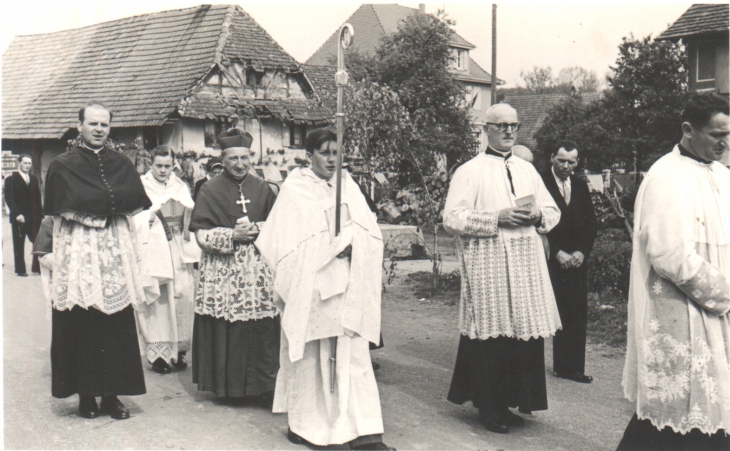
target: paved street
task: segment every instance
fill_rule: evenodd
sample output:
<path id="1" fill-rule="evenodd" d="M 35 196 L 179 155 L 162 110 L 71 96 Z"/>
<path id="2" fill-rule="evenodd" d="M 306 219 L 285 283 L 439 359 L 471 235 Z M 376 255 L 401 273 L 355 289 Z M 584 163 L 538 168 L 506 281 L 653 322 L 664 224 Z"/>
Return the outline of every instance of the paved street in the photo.
<path id="1" fill-rule="evenodd" d="M 57 400 L 50 395 L 50 313 L 43 297 L 39 276 L 16 277 L 13 270 L 12 245 L 7 217 L 3 215 L 3 232 L 4 447 L 11 449 L 306 449 L 290 444 L 286 438 L 287 424 L 285 415 L 274 415 L 262 407 L 224 404 L 210 394 L 199 392 L 192 383 L 190 369 L 164 376 L 156 375 L 145 361 L 146 395 L 120 398 L 130 408 L 132 419 L 114 422 L 107 416 L 88 421 L 77 416 L 77 396 Z M 624 354 L 612 348 L 591 346 L 588 353 L 588 372 L 596 378 L 593 384 L 585 385 L 556 379 L 551 372 L 549 340 L 546 347 L 549 410 L 535 413 L 524 428 L 502 435 L 487 432 L 478 422 L 475 409 L 470 406 L 457 406 L 445 400 L 454 363 L 458 337 L 455 306 L 386 294 L 383 307 L 384 349 L 373 352 L 373 358 L 383 366 L 377 373 L 386 430 L 385 442 L 400 449 L 614 450 L 633 411 L 632 406 L 623 399 L 620 383 Z M 413 269 L 428 270 L 429 262 L 401 262 L 398 275 Z"/>

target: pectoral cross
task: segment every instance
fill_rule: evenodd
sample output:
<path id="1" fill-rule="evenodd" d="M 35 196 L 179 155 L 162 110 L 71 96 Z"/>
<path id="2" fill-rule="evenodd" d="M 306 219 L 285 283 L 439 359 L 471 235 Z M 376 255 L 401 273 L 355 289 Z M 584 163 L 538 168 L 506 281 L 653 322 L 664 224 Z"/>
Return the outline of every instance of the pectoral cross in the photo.
<path id="1" fill-rule="evenodd" d="M 248 213 L 247 212 L 246 204 L 250 203 L 252 201 L 247 199 L 246 199 L 243 194 L 242 192 L 240 195 L 240 200 L 236 201 L 236 204 L 240 205 L 244 214 Z"/>

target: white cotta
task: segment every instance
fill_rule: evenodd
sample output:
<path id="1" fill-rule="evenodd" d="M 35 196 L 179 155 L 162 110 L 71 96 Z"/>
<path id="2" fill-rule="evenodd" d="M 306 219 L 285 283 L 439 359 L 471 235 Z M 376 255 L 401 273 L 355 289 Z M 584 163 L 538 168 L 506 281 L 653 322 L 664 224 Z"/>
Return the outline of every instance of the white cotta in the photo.
<path id="1" fill-rule="evenodd" d="M 339 237 L 334 234 L 335 191 L 334 180 L 328 182 L 318 177 L 309 169 L 299 169 L 288 176 L 256 244 L 264 257 L 274 269 L 275 296 L 282 307 L 282 344 L 273 409 L 274 413 L 287 413 L 290 429 L 312 443 L 319 445 L 341 444 L 365 435 L 383 434 L 383 427 L 378 390 L 370 359 L 368 342 L 379 342 L 383 245 L 380 230 L 359 188 L 348 173 L 343 171 L 341 229 Z M 336 342 L 335 387 L 331 390 L 330 358 L 333 351 Z M 353 246 L 351 260 L 337 257 L 349 245 Z"/>
<path id="2" fill-rule="evenodd" d="M 715 434 L 719 429 L 730 430 L 730 286 L 730 171 L 718 162 L 704 164 L 681 155 L 676 146 L 673 151 L 661 158 L 652 166 L 637 193 L 628 316 L 628 341 L 623 383 L 626 398 L 636 403 L 638 418 L 650 420 L 658 430 L 668 426 L 675 431 L 684 434 L 695 428 L 706 434 Z"/>
<path id="3" fill-rule="evenodd" d="M 323 300 L 346 291 L 339 326 L 375 343 L 379 342 L 383 245 L 381 232 L 374 217 L 358 187 L 347 172 L 343 170 L 342 209 L 350 217 L 346 228 L 344 220 L 342 234 L 335 238 L 331 233 L 335 204 L 334 190 L 309 169 L 297 169 L 288 176 L 273 208 L 255 244 L 264 258 L 274 270 L 274 292 L 286 305 L 282 320 L 282 328 L 289 342 L 289 357 L 293 362 L 302 358 L 306 341 L 322 338 L 326 335 L 316 334 L 312 320 L 323 319 L 319 324 L 324 328 L 327 322 L 323 317 L 311 314 L 318 305 L 311 301 L 317 288 L 316 279 L 322 280 L 319 290 Z M 343 263 L 334 257 L 352 243 L 352 256 L 348 279 L 344 281 L 332 275 L 341 273 L 339 266 Z"/>
<path id="4" fill-rule="evenodd" d="M 150 215 L 158 211 L 170 201 L 178 202 L 187 209 L 192 209 L 194 204 L 186 184 L 173 173 L 165 184 L 157 180 L 150 171 L 140 178 L 152 205 L 149 211 L 143 211 L 134 218 L 141 249 L 141 260 L 140 264 L 146 298 L 146 303 L 139 306 L 137 314 L 140 330 L 146 344 L 145 348 L 148 360 L 152 362 L 159 357 L 168 362 L 177 356 L 178 352 L 188 350 L 192 333 L 194 281 L 192 264 L 200 260 L 201 251 L 192 232 L 189 240 L 185 240 L 180 228 L 173 228 L 172 240 L 168 241 L 162 223 L 157 218 L 150 224 Z"/>
<path id="5" fill-rule="evenodd" d="M 459 325 L 462 334 L 474 339 L 484 339 L 504 336 L 527 340 L 534 338 L 551 336 L 561 325 L 556 303 L 549 276 L 542 242 L 537 232 L 545 234 L 559 223 L 560 211 L 537 172 L 531 164 L 519 158 L 511 157 L 506 160 L 497 156 L 481 153 L 457 170 L 452 178 L 444 210 L 444 226 L 447 232 L 459 237 L 457 249 L 463 275 L 462 280 Z M 542 214 L 542 220 L 538 227 L 498 227 L 499 210 L 517 206 L 516 200 L 532 195 L 536 206 Z M 514 195 L 511 190 L 510 176 L 514 187 Z"/>

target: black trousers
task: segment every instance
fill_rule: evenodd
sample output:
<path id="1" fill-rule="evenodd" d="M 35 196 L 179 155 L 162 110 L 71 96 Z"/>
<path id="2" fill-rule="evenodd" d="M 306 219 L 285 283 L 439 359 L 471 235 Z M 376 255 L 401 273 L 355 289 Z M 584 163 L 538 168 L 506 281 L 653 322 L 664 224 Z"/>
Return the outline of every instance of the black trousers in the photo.
<path id="1" fill-rule="evenodd" d="M 501 336 L 484 340 L 472 339 L 462 335 L 460 340 L 453 378 L 447 400 L 460 405 L 469 400 L 485 415 L 497 418 L 509 407 L 519 407 L 520 411 L 526 413 L 547 409 L 547 401 L 544 356 L 544 340 L 540 338 L 527 341 Z"/>
<path id="2" fill-rule="evenodd" d="M 14 221 L 11 224 L 13 240 L 14 260 L 16 274 L 22 274 L 27 272 L 24 258 L 25 254 L 24 248 L 26 237 L 33 243 L 35 239 L 36 234 L 29 230 L 29 227 L 25 224 L 18 223 Z M 34 254 L 32 262 L 32 272 L 39 273 L 40 271 L 38 256 Z"/>
<path id="3" fill-rule="evenodd" d="M 639 420 L 636 412 L 628 425 L 621 441 L 618 446 L 617 451 L 725 451 L 730 450 L 730 435 L 726 434 L 724 430 L 720 430 L 713 435 L 703 434 L 699 429 L 693 429 L 684 435 L 674 431 L 671 427 L 665 427 L 660 431 L 648 420 Z"/>
<path id="4" fill-rule="evenodd" d="M 585 268 L 565 270 L 553 268 L 551 264 L 550 275 L 562 324 L 562 329 L 557 331 L 553 340 L 553 370 L 559 374 L 585 373 L 585 356 L 587 325 L 587 273 Z"/>
<path id="5" fill-rule="evenodd" d="M 131 305 L 119 312 L 108 315 L 94 308 L 84 309 L 76 305 L 70 310 L 60 311 L 53 309 L 52 314 L 52 343 L 51 347 L 52 395 L 57 398 L 64 398 L 77 393 L 82 396 L 98 396 L 135 395 L 145 394 L 146 390 L 133 308 Z"/>

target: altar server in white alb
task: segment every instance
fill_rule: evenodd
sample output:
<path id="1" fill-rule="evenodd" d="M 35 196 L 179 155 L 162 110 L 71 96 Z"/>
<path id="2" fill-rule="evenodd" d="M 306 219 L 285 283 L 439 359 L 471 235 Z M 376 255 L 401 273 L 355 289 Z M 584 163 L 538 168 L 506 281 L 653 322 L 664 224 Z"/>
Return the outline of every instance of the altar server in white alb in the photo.
<path id="1" fill-rule="evenodd" d="M 444 224 L 446 231 L 458 237 L 457 248 L 461 267 L 462 281 L 459 324 L 461 335 L 454 372 L 448 399 L 459 405 L 471 399 L 485 428 L 493 432 L 506 433 L 510 428 L 525 425 L 525 419 L 510 411 L 508 407 L 517 407 L 524 413 L 547 409 L 543 338 L 552 336 L 561 324 L 550 280 L 542 242 L 538 234 L 545 234 L 559 223 L 560 211 L 532 164 L 511 154 L 519 124 L 516 111 L 508 104 L 497 104 L 488 109 L 486 129 L 489 144 L 487 149 L 459 168 L 455 173 L 451 182 L 444 210 Z"/>
<path id="2" fill-rule="evenodd" d="M 626 397 L 636 405 L 636 413 L 630 421 L 618 450 L 730 450 L 730 345 L 730 171 L 720 161 L 730 144 L 730 120 L 727 100 L 713 93 L 690 94 L 682 113 L 682 139 L 672 151 L 654 163 L 641 185 L 636 198 L 628 314 L 628 341 L 623 383 Z"/>
<path id="3" fill-rule="evenodd" d="M 141 177 L 145 192 L 152 202 L 152 207 L 135 218 L 138 235 L 142 250 L 141 272 L 145 289 L 146 302 L 139 306 L 137 316 L 140 330 L 145 343 L 145 354 L 154 371 L 160 374 L 167 374 L 171 372 L 170 364 L 179 369 L 186 368 L 185 354 L 190 348 L 193 324 L 194 302 L 194 285 L 193 264 L 200 259 L 201 251 L 188 228 L 194 203 L 187 185 L 173 173 L 175 155 L 170 147 L 162 145 L 150 151 L 151 169 Z"/>
<path id="4" fill-rule="evenodd" d="M 280 360 L 273 409 L 274 413 L 288 413 L 289 441 L 310 446 L 342 445 L 342 449 L 390 449 L 382 442 L 383 424 L 378 390 L 369 353 L 369 343 L 379 343 L 383 244 L 381 233 L 361 191 L 346 170 L 342 174 L 342 226 L 340 236 L 335 236 L 335 186 L 336 134 L 329 129 L 316 129 L 306 138 L 306 150 L 312 161 L 312 169 L 297 169 L 288 176 L 273 208 L 255 244 L 274 271 L 275 298 L 282 312 L 282 332 Z M 329 362 L 333 356 L 336 360 L 333 369 Z M 330 383 L 333 370 L 335 378 L 334 386 Z"/>

